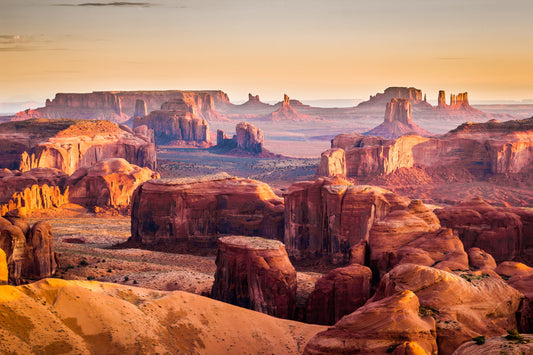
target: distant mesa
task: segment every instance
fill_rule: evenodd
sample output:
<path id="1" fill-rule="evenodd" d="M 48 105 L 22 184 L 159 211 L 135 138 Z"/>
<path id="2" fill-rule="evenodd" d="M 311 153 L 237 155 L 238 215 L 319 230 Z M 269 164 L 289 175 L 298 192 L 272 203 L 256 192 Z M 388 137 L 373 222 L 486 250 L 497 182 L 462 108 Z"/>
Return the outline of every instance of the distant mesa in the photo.
<path id="1" fill-rule="evenodd" d="M 212 148 L 212 151 L 232 155 L 250 155 L 264 157 L 277 157 L 277 156 L 264 148 L 264 142 L 263 133 L 260 129 L 249 123 L 245 122 L 241 122 L 236 125 L 236 134 L 231 138 L 226 135 L 223 130 L 217 130 L 217 145 Z"/>
<path id="2" fill-rule="evenodd" d="M 396 98 L 407 99 L 414 105 L 417 105 L 421 103 L 429 104 L 423 99 L 422 90 L 411 87 L 390 87 L 385 89 L 383 93 L 377 93 L 376 95 L 370 96 L 369 100 L 359 103 L 357 107 L 360 108 L 375 106 L 384 106 L 390 102 L 391 100 Z"/>
<path id="3" fill-rule="evenodd" d="M 143 117 L 137 117 L 133 119 L 133 127 L 136 129 L 141 126 L 147 127 L 148 131 L 153 131 L 154 139 L 156 145 L 172 145 L 183 146 L 206 147 L 211 146 L 209 125 L 205 119 L 197 116 L 198 111 L 198 107 L 194 101 L 190 99 L 176 99 L 163 103 L 160 110 L 154 111 Z"/>
<path id="4" fill-rule="evenodd" d="M 432 134 L 413 123 L 412 118 L 412 107 L 409 99 L 393 98 L 387 105 L 385 113 L 384 122 L 380 125 L 369 131 L 363 134 L 370 135 L 379 136 L 390 139 L 397 138 L 404 135 L 415 134 L 422 136 L 431 136 Z"/>
<path id="5" fill-rule="evenodd" d="M 468 94 L 467 92 L 456 94 L 450 94 L 450 105 L 446 104 L 445 97 L 445 91 L 440 90 L 438 96 L 438 102 L 437 109 L 442 110 L 457 110 L 474 111 L 478 111 L 470 106 L 468 98 Z"/>
<path id="6" fill-rule="evenodd" d="M 122 123 L 133 117 L 145 116 L 149 112 L 160 109 L 163 103 L 176 99 L 182 99 L 194 102 L 198 109 L 197 115 L 208 120 L 228 120 L 225 116 L 216 111 L 215 105 L 223 106 L 229 104 L 229 99 L 226 93 L 214 90 L 196 91 L 168 90 L 170 91 L 107 91 L 87 93 L 58 93 L 53 100 L 47 99 L 45 107 L 21 111 L 13 116 L 11 120 L 22 120 L 32 118 L 58 118 L 87 119 L 99 119 Z M 142 104 L 139 100 L 144 101 L 144 109 Z"/>
<path id="7" fill-rule="evenodd" d="M 268 104 L 261 101 L 259 95 L 252 95 L 250 92 L 248 95 L 248 101 L 241 105 L 243 107 L 247 106 L 264 107 L 269 107 L 272 106 Z"/>

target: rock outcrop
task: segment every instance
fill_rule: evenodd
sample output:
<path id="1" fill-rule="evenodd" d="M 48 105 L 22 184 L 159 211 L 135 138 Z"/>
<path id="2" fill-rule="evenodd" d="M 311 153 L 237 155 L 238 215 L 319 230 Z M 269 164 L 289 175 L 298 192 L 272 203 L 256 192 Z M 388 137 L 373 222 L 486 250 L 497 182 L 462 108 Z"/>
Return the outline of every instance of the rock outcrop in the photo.
<path id="1" fill-rule="evenodd" d="M 407 290 L 390 297 L 382 299 L 376 302 L 369 302 L 351 314 L 346 316 L 327 330 L 318 334 L 309 341 L 303 353 L 307 355 L 330 354 L 383 354 L 387 353 L 400 354 L 437 354 L 436 333 L 436 322 L 432 317 L 420 315 L 419 310 L 421 305 L 417 297 L 413 292 Z M 409 352 L 405 349 L 416 349 L 418 352 Z"/>
<path id="2" fill-rule="evenodd" d="M 207 147 L 211 145 L 210 140 L 210 135 L 209 126 L 206 120 L 201 118 L 190 112 L 181 110 L 160 110 L 151 112 L 148 116 L 135 118 L 133 122 L 134 129 L 139 126 L 145 126 L 154 131 L 155 145 L 190 145 L 202 147 Z"/>
<path id="3" fill-rule="evenodd" d="M 135 103 L 135 109 L 134 113 L 132 117 L 134 118 L 137 117 L 143 117 L 147 115 L 148 114 L 146 105 L 145 101 L 141 99 L 137 99 Z"/>
<path id="4" fill-rule="evenodd" d="M 344 150 L 339 148 L 333 148 L 326 151 L 321 154 L 321 159 L 319 165 L 318 172 L 318 176 L 333 177 L 335 176 L 346 177 L 346 163 Z"/>
<path id="5" fill-rule="evenodd" d="M 40 221 L 35 223 L 31 229 L 27 222 L 18 218 L 13 218 L 13 222 L 8 225 L 5 223 L 6 219 L 2 219 L 0 227 L 0 248 L 4 253 L 7 266 L 9 283 L 17 285 L 27 281 L 35 280 L 50 277 L 54 274 L 57 266 L 53 245 L 52 227 L 49 222 Z"/>
<path id="6" fill-rule="evenodd" d="M 369 131 L 363 134 L 378 136 L 390 139 L 396 138 L 404 135 L 415 134 L 421 136 L 431 136 L 432 134 L 413 123 L 411 102 L 407 99 L 394 98 L 387 104 L 385 114 L 384 122 L 380 125 Z"/>
<path id="7" fill-rule="evenodd" d="M 344 316 L 353 312 L 367 301 L 370 296 L 370 290 L 372 275 L 371 270 L 367 267 L 360 265 L 354 264 L 349 266 L 332 270 L 317 281 L 314 290 L 308 298 L 307 305 L 306 322 L 316 324 L 333 325 Z"/>
<path id="8" fill-rule="evenodd" d="M 236 134 L 230 138 L 221 130 L 217 130 L 217 145 L 211 149 L 213 152 L 234 155 L 250 155 L 264 157 L 273 157 L 277 156 L 264 148 L 264 140 L 263 133 L 260 129 L 249 123 L 245 122 L 241 122 L 236 125 Z"/>
<path id="9" fill-rule="evenodd" d="M 460 346 L 452 355 L 475 355 L 498 354 L 515 354 L 519 355 L 526 354 L 533 354 L 533 334 L 518 334 L 522 337 L 523 341 L 519 341 L 514 337 L 503 336 L 503 333 L 502 336 L 498 336 L 487 338 L 483 337 L 482 344 L 477 341 L 469 341 Z"/>
<path id="10" fill-rule="evenodd" d="M 96 206 L 101 207 L 108 207 L 116 209 L 120 211 L 129 209 L 131 204 L 131 198 L 135 189 L 142 183 L 153 178 L 159 178 L 159 174 L 147 168 L 141 168 L 135 165 L 129 164 L 125 159 L 117 158 L 113 158 L 99 162 L 91 167 L 84 167 L 79 169 L 72 175 L 68 178 L 67 183 L 69 190 L 68 198 L 70 202 L 92 208 Z"/>
<path id="11" fill-rule="evenodd" d="M 414 292 L 420 303 L 420 313 L 429 315 L 436 320 L 436 336 L 439 354 L 451 354 L 463 343 L 475 337 L 483 335 L 488 337 L 504 334 L 506 330 L 516 328 L 517 324 L 515 315 L 519 308 L 523 298 L 522 294 L 506 284 L 496 273 L 485 271 L 469 272 L 456 274 L 430 267 L 411 264 L 405 264 L 396 267 L 383 277 L 375 294 L 369 301 L 368 305 L 375 301 L 384 300 L 393 295 L 401 295 L 407 292 Z"/>
<path id="12" fill-rule="evenodd" d="M 408 207 L 409 200 L 381 188 L 361 185 L 357 186 L 341 178 L 319 178 L 314 182 L 301 182 L 293 184 L 284 196 L 285 200 L 285 245 L 290 256 L 299 259 L 326 256 L 334 263 L 348 262 L 350 255 L 350 248 L 362 241 L 368 241 L 371 229 L 375 222 L 385 218 L 391 211 Z"/>
<path id="13" fill-rule="evenodd" d="M 84 166 L 90 166 L 101 160 L 114 157 L 123 158 L 130 162 L 139 166 L 155 169 L 156 163 L 155 145 L 147 142 L 147 138 L 133 134 L 108 121 L 87 120 L 47 119 L 34 119 L 30 120 L 0 124 L 0 168 L 16 169 L 22 171 L 26 171 L 36 168 L 56 168 L 70 175 L 77 169 Z"/>
<path id="14" fill-rule="evenodd" d="M 332 140 L 332 148 L 340 148 L 345 150 L 347 170 L 347 176 L 361 179 L 390 174 L 402 168 L 410 169 L 416 167 L 422 169 L 431 170 L 432 174 L 438 175 L 440 170 L 448 173 L 453 170 L 459 174 L 464 171 L 469 173 L 475 178 L 481 178 L 493 174 L 510 174 L 531 172 L 533 160 L 533 118 L 528 119 L 504 122 L 491 121 L 481 124 L 467 123 L 437 138 L 426 138 L 418 136 L 404 136 L 394 140 L 378 139 L 374 137 L 364 137 L 355 134 L 338 136 Z"/>
<path id="15" fill-rule="evenodd" d="M 226 93 L 219 91 L 191 91 L 169 90 L 167 91 L 112 91 L 75 94 L 65 93 L 58 93 L 53 100 L 47 100 L 45 107 L 18 112 L 13 118 L 17 120 L 33 118 L 56 118 L 89 119 L 102 119 L 121 123 L 137 115 L 137 100 L 141 100 L 145 103 L 146 113 L 159 109 L 163 103 L 176 99 L 183 99 L 193 101 L 198 108 L 198 115 L 202 118 L 213 120 L 226 118 L 215 110 L 215 105 L 223 106 L 229 104 L 229 99 Z"/>
<path id="16" fill-rule="evenodd" d="M 23 190 L 15 193 L 6 201 L 4 203 L 0 203 L 0 215 L 4 215 L 10 211 L 22 208 L 26 209 L 27 212 L 31 212 L 44 209 L 57 208 L 69 202 L 69 194 L 68 187 L 66 188 L 58 186 L 40 185 L 35 184 L 28 187 L 23 188 Z"/>
<path id="17" fill-rule="evenodd" d="M 414 104 L 418 104 L 424 101 L 423 100 L 422 91 L 413 87 L 390 87 L 385 89 L 383 93 L 378 93 L 375 95 L 371 95 L 368 101 L 361 102 L 358 106 L 358 108 L 362 108 L 374 106 L 384 106 L 392 100 L 395 99 L 406 99 Z"/>
<path id="18" fill-rule="evenodd" d="M 530 237 L 533 230 L 533 211 L 517 208 L 496 207 L 491 205 L 479 198 L 464 202 L 455 206 L 434 210 L 443 225 L 456 231 L 461 239 L 466 249 L 477 247 L 482 249 L 494 257 L 497 263 L 508 260 L 515 260 L 533 262 L 533 243 Z"/>
<path id="19" fill-rule="evenodd" d="M 200 178 L 168 179 L 157 179 L 148 181 L 140 185 L 135 192 L 132 199 L 132 240 L 150 245 L 169 243 L 185 242 L 204 237 L 213 238 L 221 234 L 257 236 L 273 239 L 283 240 L 283 215 L 284 211 L 283 200 L 274 194 L 268 185 L 255 180 L 235 178 L 224 173 Z"/>
<path id="20" fill-rule="evenodd" d="M 284 246 L 281 242 L 257 237 L 235 236 L 229 236 L 218 239 L 217 269 L 211 294 L 212 298 L 232 304 L 282 318 L 291 318 L 294 314 L 296 299 L 296 271 L 290 262 Z"/>

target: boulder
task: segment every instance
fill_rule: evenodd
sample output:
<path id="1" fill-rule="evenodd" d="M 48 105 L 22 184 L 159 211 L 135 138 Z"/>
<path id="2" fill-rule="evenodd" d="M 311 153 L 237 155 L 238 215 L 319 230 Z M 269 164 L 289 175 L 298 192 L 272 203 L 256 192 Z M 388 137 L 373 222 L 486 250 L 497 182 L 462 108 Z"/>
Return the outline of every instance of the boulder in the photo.
<path id="1" fill-rule="evenodd" d="M 0 247 L 4 252 L 6 257 L 9 276 L 9 283 L 17 285 L 23 283 L 24 271 L 24 266 L 27 261 L 28 255 L 26 248 L 26 239 L 19 227 L 12 225 L 0 228 Z"/>
<path id="2" fill-rule="evenodd" d="M 274 194 L 269 186 L 259 181 L 236 178 L 223 173 L 199 178 L 169 179 L 158 179 L 146 181 L 135 190 L 132 200 L 132 240 L 149 245 L 168 243 L 188 242 L 197 237 L 215 237 L 221 234 L 229 234 L 253 236 L 259 236 L 272 239 L 283 239 L 283 200 Z"/>
<path id="3" fill-rule="evenodd" d="M 494 258 L 483 250 L 479 248 L 470 248 L 468 251 L 468 257 L 470 266 L 475 269 L 495 269 L 497 266 Z"/>
<path id="4" fill-rule="evenodd" d="M 404 264 L 396 267 L 383 277 L 375 294 L 368 302 L 374 302 L 395 295 L 401 294 L 409 290 L 415 293 L 420 303 L 420 313 L 431 315 L 436 321 L 437 339 L 439 354 L 451 354 L 463 343 L 475 337 L 483 335 L 488 337 L 503 334 L 508 329 L 517 328 L 516 313 L 519 309 L 523 296 L 520 292 L 509 286 L 495 272 L 489 273 L 479 271 L 456 274 L 430 267 L 412 264 Z"/>
<path id="5" fill-rule="evenodd" d="M 322 277 L 316 282 L 314 290 L 309 297 L 307 303 L 307 313 L 306 322 L 316 324 L 333 325 L 344 316 L 351 313 L 364 304 L 370 296 L 370 290 L 372 275 L 371 270 L 367 267 L 355 264 L 346 267 L 334 269 Z"/>
<path id="6" fill-rule="evenodd" d="M 290 262 L 284 246 L 281 242 L 256 237 L 236 236 L 221 237 L 218 241 L 219 248 L 216 261 L 217 269 L 211 294 L 212 298 L 246 308 L 281 318 L 291 318 L 294 314 L 296 299 L 296 288 L 297 284 L 296 271 Z"/>
<path id="7" fill-rule="evenodd" d="M 9 273 L 7 263 L 6 255 L 2 248 L 1 250 L 0 248 L 0 285 L 6 285 L 8 282 L 9 277 Z"/>
<path id="8" fill-rule="evenodd" d="M 25 278 L 29 278 L 35 280 L 52 277 L 56 270 L 56 262 L 53 244 L 53 238 L 52 227 L 48 221 L 39 221 L 34 224 L 26 241 L 26 247 L 28 255 L 26 269 L 24 273 Z"/>
<path id="9" fill-rule="evenodd" d="M 407 290 L 375 302 L 369 302 L 354 312 L 344 317 L 329 329 L 314 336 L 305 347 L 304 354 L 308 355 L 323 354 L 381 354 L 390 353 L 397 349 L 400 354 L 407 349 L 415 349 L 419 352 L 421 347 L 424 354 L 437 354 L 436 333 L 435 320 L 431 317 L 419 314 L 420 304 L 418 298 L 413 292 Z"/>

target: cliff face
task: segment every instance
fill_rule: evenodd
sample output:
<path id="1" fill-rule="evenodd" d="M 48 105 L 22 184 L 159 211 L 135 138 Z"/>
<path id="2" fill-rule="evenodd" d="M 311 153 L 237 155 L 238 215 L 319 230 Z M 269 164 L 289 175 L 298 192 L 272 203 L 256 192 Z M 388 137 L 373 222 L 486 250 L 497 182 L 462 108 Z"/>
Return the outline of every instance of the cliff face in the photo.
<path id="1" fill-rule="evenodd" d="M 409 134 L 416 134 L 422 136 L 428 136 L 432 134 L 414 124 L 412 118 L 412 107 L 409 99 L 404 99 L 394 98 L 387 104 L 385 113 L 384 122 L 380 125 L 365 133 L 365 135 L 373 135 L 391 139 L 394 138 Z"/>
<path id="2" fill-rule="evenodd" d="M 11 122 L 0 124 L 0 147 L 2 151 L 1 168 L 15 169 L 25 171 L 36 168 L 56 168 L 70 175 L 79 167 L 92 165 L 99 161 L 114 157 L 124 158 L 130 162 L 140 166 L 155 169 L 156 161 L 155 146 L 145 137 L 133 134 L 108 121 L 87 120 L 60 120 L 35 119 L 19 122 Z"/>
<path id="3" fill-rule="evenodd" d="M 199 108 L 200 117 L 208 119 L 225 119 L 215 109 L 215 105 L 224 105 L 229 104 L 229 99 L 226 93 L 219 91 L 192 91 L 171 90 L 167 91 L 117 91 L 97 92 L 78 94 L 58 93 L 53 100 L 46 100 L 46 107 L 23 111 L 15 115 L 15 119 L 42 118 L 62 118 L 67 117 L 75 119 L 102 119 L 117 122 L 123 122 L 134 116 L 136 111 L 137 100 L 142 100 L 148 112 L 158 110 L 163 103 L 175 99 L 188 99 L 193 101 Z"/>
<path id="4" fill-rule="evenodd" d="M 133 195 L 132 210 L 132 240 L 147 244 L 186 242 L 194 241 L 195 237 L 208 237 L 208 239 L 220 234 L 229 234 L 251 236 L 260 236 L 272 239 L 283 239 L 283 201 L 273 193 L 268 185 L 254 180 L 233 178 L 225 173 L 198 179 L 161 179 L 148 181 L 139 186 Z"/>
<path id="5" fill-rule="evenodd" d="M 533 155 L 533 118 L 530 119 L 500 123 L 496 121 L 491 121 L 481 124 L 468 123 L 438 138 L 425 138 L 418 136 L 404 136 L 394 140 L 374 139 L 357 135 L 341 135 L 332 140 L 332 148 L 342 148 L 345 152 L 347 176 L 364 178 L 379 175 L 389 174 L 401 168 L 411 168 L 415 166 L 422 168 L 433 168 L 438 172 L 438 168 L 442 167 L 447 169 L 466 170 L 475 177 L 481 177 L 492 174 L 524 173 L 532 171 Z"/>
<path id="6" fill-rule="evenodd" d="M 370 97 L 368 101 L 361 102 L 357 107 L 364 108 L 362 107 L 380 106 L 384 106 L 388 103 L 393 99 L 397 98 L 402 99 L 406 99 L 414 104 L 418 104 L 423 102 L 422 91 L 413 87 L 390 87 L 385 89 L 383 93 L 378 93 L 375 95 Z"/>
<path id="7" fill-rule="evenodd" d="M 178 144 L 176 145 L 191 144 L 197 146 L 206 147 L 211 145 L 210 140 L 209 126 L 206 120 L 199 117 L 189 111 L 177 110 L 161 110 L 155 111 L 144 117 L 135 118 L 133 121 L 134 128 L 141 126 L 145 126 L 154 131 L 155 144 L 159 145 Z M 187 105 L 183 102 L 172 102 L 163 107 L 175 108 Z"/>
<path id="8" fill-rule="evenodd" d="M 368 186 L 355 186 L 342 178 L 328 179 L 320 178 L 313 182 L 304 182 L 293 184 L 285 195 L 285 243 L 289 255 L 297 259 L 310 258 L 326 256 L 334 263 L 348 262 L 350 248 L 362 241 L 368 241 L 371 229 L 375 221 L 382 219 L 392 210 L 404 208 L 408 205 L 409 200 L 380 188 Z"/>

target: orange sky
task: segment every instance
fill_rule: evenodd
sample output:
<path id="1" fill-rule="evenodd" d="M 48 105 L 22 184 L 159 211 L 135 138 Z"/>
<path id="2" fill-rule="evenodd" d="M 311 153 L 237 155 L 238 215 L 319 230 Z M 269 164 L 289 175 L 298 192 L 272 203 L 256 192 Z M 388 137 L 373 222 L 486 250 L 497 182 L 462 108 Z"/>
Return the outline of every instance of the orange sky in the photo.
<path id="1" fill-rule="evenodd" d="M 442 1 L 416 0 L 393 1 L 323 0 L 262 1 L 248 0 L 166 0 L 119 2 L 92 0 L 0 0 L 0 102 L 47 98 L 58 92 L 87 92 L 95 90 L 171 89 L 220 89 L 226 91 L 232 100 L 243 100 L 249 92 L 259 94 L 263 100 L 279 100 L 284 92 L 299 99 L 364 98 L 389 86 L 415 86 L 428 94 L 428 99 L 435 101 L 439 88 L 450 92 L 469 91 L 471 101 L 493 99 L 533 99 L 533 2 L 513 0 L 507 1 L 482 0 Z"/>

